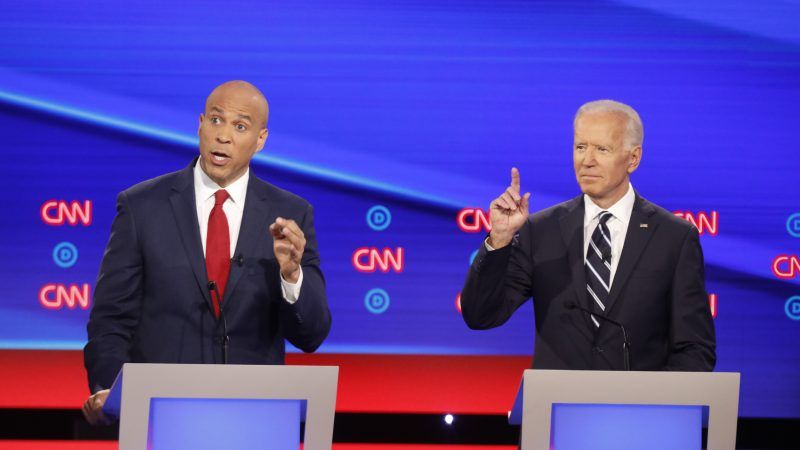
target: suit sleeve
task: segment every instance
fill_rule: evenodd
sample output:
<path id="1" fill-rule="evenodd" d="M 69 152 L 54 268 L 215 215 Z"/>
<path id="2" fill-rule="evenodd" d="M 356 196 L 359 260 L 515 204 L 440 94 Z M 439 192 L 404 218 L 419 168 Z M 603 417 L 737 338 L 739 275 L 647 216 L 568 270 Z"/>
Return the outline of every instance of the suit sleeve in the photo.
<path id="1" fill-rule="evenodd" d="M 281 302 L 281 324 L 284 335 L 289 342 L 296 347 L 306 352 L 313 352 L 319 347 L 327 336 L 331 325 L 331 316 L 328 305 L 324 278 L 320 266 L 320 261 L 314 227 L 313 208 L 309 205 L 301 222 L 300 226 L 305 236 L 306 244 L 301 263 L 303 274 L 303 281 L 297 301 L 293 303 Z"/>
<path id="2" fill-rule="evenodd" d="M 462 316 L 469 327 L 473 329 L 490 329 L 504 324 L 518 308 L 532 296 L 532 225 L 530 219 L 508 246 L 488 252 L 483 242 L 469 270 L 466 281 L 461 293 Z"/>
<path id="3" fill-rule="evenodd" d="M 716 343 L 714 326 L 704 282 L 704 260 L 696 227 L 691 227 L 684 239 L 673 280 L 670 300 L 671 316 L 670 352 L 665 370 L 680 371 L 712 371 L 715 365 L 716 356 L 715 351 Z"/>
<path id="4" fill-rule="evenodd" d="M 129 351 L 132 338 L 139 321 L 142 297 L 142 282 L 143 262 L 138 243 L 135 223 L 126 194 L 122 192 L 117 199 L 117 214 L 113 223 L 110 238 L 104 253 L 94 293 L 94 303 L 87 326 L 88 342 L 84 349 L 84 361 L 89 380 L 89 388 L 93 392 L 110 387 L 123 364 L 129 360 Z"/>

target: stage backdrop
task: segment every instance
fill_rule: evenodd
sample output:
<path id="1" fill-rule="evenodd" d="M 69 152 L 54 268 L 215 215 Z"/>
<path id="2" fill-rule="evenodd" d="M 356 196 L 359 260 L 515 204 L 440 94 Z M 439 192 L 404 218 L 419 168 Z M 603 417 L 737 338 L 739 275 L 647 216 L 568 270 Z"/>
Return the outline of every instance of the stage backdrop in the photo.
<path id="1" fill-rule="evenodd" d="M 523 189 L 532 192 L 532 208 L 538 210 L 579 194 L 572 170 L 572 117 L 578 105 L 589 100 L 613 97 L 638 109 L 645 125 L 644 158 L 632 184 L 645 197 L 696 223 L 700 228 L 718 340 L 718 371 L 742 371 L 742 416 L 800 417 L 800 225 L 798 127 L 800 96 L 800 6 L 786 2 L 597 1 L 521 2 L 439 0 L 407 1 L 186 2 L 169 0 L 136 2 L 6 1 L 0 21 L 0 114 L 3 146 L 2 173 L 0 344 L 2 348 L 82 349 L 95 278 L 114 214 L 116 193 L 140 181 L 185 167 L 197 152 L 196 128 L 205 97 L 216 84 L 231 79 L 248 79 L 264 91 L 271 105 L 270 137 L 252 166 L 256 175 L 306 198 L 315 206 L 319 245 L 335 322 L 322 351 L 356 353 L 529 355 L 533 348 L 533 312 L 528 303 L 502 329 L 480 332 L 466 329 L 456 302 L 471 258 L 486 232 L 483 210 L 508 184 L 510 167 L 520 167 Z"/>

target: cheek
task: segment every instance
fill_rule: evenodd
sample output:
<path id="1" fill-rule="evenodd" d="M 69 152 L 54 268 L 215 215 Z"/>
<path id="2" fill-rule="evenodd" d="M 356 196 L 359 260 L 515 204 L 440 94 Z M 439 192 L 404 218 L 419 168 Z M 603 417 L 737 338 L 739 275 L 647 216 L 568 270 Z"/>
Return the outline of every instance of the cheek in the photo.
<path id="1" fill-rule="evenodd" d="M 199 137 L 200 143 L 201 145 L 206 144 L 212 140 L 211 131 L 207 128 L 209 127 L 201 127 L 199 131 Z"/>
<path id="2" fill-rule="evenodd" d="M 255 144 L 247 140 L 247 142 L 241 141 L 237 146 L 234 157 L 242 161 L 248 160 L 252 157 L 255 148 Z"/>
<path id="3" fill-rule="evenodd" d="M 627 164 L 621 164 L 617 166 L 616 166 L 608 171 L 612 174 L 613 174 L 613 178 L 616 180 L 622 180 L 628 173 L 627 168 Z"/>
<path id="4" fill-rule="evenodd" d="M 258 134 L 252 135 L 243 136 L 241 140 L 241 147 L 242 153 L 249 157 L 254 154 L 258 144 Z"/>

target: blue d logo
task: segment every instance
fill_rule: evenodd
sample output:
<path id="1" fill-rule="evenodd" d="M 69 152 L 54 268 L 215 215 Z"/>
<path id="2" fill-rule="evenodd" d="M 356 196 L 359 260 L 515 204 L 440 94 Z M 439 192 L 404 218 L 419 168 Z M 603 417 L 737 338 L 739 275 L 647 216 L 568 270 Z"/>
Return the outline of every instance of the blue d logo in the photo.
<path id="1" fill-rule="evenodd" d="M 390 299 L 388 293 L 384 290 L 379 288 L 375 288 L 367 292 L 364 299 L 366 309 L 373 314 L 381 314 L 387 310 L 390 304 Z"/>
<path id="2" fill-rule="evenodd" d="M 375 205 L 368 210 L 366 216 L 367 223 L 370 228 L 376 231 L 382 231 L 388 228 L 391 222 L 391 213 L 387 207 L 380 205 Z"/>
<path id="3" fill-rule="evenodd" d="M 788 299 L 785 305 L 785 312 L 788 317 L 793 320 L 800 320 L 800 296 L 793 296 Z"/>
<path id="4" fill-rule="evenodd" d="M 794 213 L 788 217 L 786 225 L 787 231 L 792 237 L 800 238 L 800 213 Z"/>
<path id="5" fill-rule="evenodd" d="M 78 251 L 76 246 L 69 242 L 61 242 L 55 246 L 52 255 L 55 264 L 63 268 L 68 268 L 73 266 L 77 262 L 78 256 Z"/>

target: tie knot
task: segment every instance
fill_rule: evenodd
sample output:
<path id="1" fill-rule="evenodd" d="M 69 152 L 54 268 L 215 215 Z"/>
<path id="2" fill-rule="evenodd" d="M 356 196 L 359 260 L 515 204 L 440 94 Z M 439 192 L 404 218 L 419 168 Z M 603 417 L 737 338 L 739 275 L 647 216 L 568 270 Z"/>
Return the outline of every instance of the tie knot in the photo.
<path id="1" fill-rule="evenodd" d="M 608 220 L 613 217 L 613 214 L 607 211 L 602 211 L 599 215 L 599 222 L 600 224 L 605 225 Z"/>
<path id="2" fill-rule="evenodd" d="M 229 197 L 229 195 L 227 191 L 223 189 L 219 189 L 221 190 L 216 191 L 214 195 L 215 197 L 215 206 L 222 206 L 224 203 Z"/>

